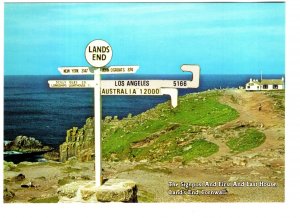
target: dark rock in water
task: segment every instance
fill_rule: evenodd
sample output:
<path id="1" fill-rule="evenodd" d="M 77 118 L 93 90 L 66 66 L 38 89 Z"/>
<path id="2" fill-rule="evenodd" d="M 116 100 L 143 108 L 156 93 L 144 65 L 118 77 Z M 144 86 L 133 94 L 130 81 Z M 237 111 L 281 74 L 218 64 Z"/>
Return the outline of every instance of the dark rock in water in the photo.
<path id="1" fill-rule="evenodd" d="M 15 194 L 15 193 L 9 190 L 5 187 L 4 186 L 3 196 L 4 202 L 7 202 L 14 198 Z"/>
<path id="2" fill-rule="evenodd" d="M 34 152 L 48 151 L 52 150 L 49 146 L 45 146 L 39 141 L 32 137 L 22 136 L 17 136 L 13 141 L 7 144 L 4 148 L 5 151 L 18 151 L 27 153 Z"/>
<path id="3" fill-rule="evenodd" d="M 21 173 L 19 174 L 12 179 L 17 182 L 19 181 L 23 181 L 25 179 L 25 175 Z"/>

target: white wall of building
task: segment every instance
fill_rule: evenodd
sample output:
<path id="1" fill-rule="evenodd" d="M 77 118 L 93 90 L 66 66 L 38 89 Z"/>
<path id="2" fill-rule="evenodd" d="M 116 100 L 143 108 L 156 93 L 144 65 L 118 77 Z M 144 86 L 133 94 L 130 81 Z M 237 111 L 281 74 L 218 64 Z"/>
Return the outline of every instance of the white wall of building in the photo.
<path id="1" fill-rule="evenodd" d="M 246 86 L 246 90 L 253 91 L 260 90 L 260 85 L 252 82 L 251 81 L 252 85 L 249 84 L 251 83 L 247 83 Z"/>

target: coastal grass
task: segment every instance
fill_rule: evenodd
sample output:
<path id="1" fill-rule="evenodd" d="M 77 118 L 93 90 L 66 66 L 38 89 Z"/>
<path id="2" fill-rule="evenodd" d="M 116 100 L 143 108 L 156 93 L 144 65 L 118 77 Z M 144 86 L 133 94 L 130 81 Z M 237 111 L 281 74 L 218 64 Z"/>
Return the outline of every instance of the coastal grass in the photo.
<path id="1" fill-rule="evenodd" d="M 241 152 L 245 151 L 250 150 L 261 145 L 265 140 L 265 134 L 253 128 L 250 128 L 245 131 L 246 132 L 241 132 L 238 137 L 233 137 L 228 140 L 226 144 L 233 152 Z"/>
<path id="2" fill-rule="evenodd" d="M 200 140 L 195 140 L 184 147 L 181 147 L 177 145 L 172 146 L 169 150 L 169 151 L 166 155 L 162 155 L 161 161 L 171 160 L 173 157 L 178 156 L 182 156 L 183 163 L 184 162 L 188 162 L 196 158 L 201 157 L 207 157 L 217 152 L 218 152 L 219 148 L 218 145 L 215 144 L 202 139 L 198 139 Z"/>
<path id="3" fill-rule="evenodd" d="M 219 148 L 216 144 L 209 142 L 205 140 L 196 140 L 190 145 L 191 147 L 192 148 L 186 151 L 183 151 L 183 155 L 184 161 L 189 161 L 194 159 L 198 157 L 207 157 L 217 152 L 218 152 Z"/>
<path id="4" fill-rule="evenodd" d="M 200 140 L 192 142 L 190 151 L 183 152 L 181 147 L 177 145 L 190 139 L 192 135 L 188 135 L 192 126 L 215 127 L 235 119 L 239 116 L 238 112 L 227 105 L 222 104 L 217 100 L 221 93 L 218 91 L 211 91 L 209 92 L 188 94 L 179 98 L 179 106 L 173 109 L 170 108 L 170 102 L 163 103 L 152 109 L 139 115 L 135 116 L 130 119 L 123 121 L 123 125 L 121 125 L 116 128 L 112 128 L 114 124 L 109 124 L 105 127 L 106 135 L 103 139 L 103 151 L 104 157 L 109 158 L 111 154 L 116 154 L 119 159 L 134 158 L 138 160 L 145 158 L 155 160 L 169 159 L 177 155 L 184 155 L 184 159 L 188 161 L 198 156 L 208 156 L 217 151 L 217 146 L 204 140 Z M 135 146 L 141 144 L 141 147 Z"/>

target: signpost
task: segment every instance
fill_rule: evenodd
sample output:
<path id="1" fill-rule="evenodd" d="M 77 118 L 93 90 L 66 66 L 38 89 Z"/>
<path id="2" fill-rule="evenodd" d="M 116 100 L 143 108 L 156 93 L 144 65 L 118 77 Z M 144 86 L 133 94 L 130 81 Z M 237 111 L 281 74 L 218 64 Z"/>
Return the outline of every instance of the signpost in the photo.
<path id="1" fill-rule="evenodd" d="M 96 186 L 100 186 L 103 181 L 101 162 L 102 157 L 101 142 L 101 95 L 170 95 L 171 99 L 171 104 L 174 109 L 178 103 L 178 88 L 198 88 L 200 79 L 200 69 L 199 65 L 182 65 L 181 69 L 185 72 L 192 72 L 192 80 L 101 80 L 101 74 L 120 74 L 135 73 L 139 68 L 139 66 L 115 66 L 105 67 L 110 61 L 112 57 L 112 47 L 106 42 L 102 40 L 94 40 L 86 46 L 85 56 L 88 63 L 92 65 L 92 67 L 62 67 L 58 68 L 59 72 L 64 75 L 94 75 L 94 80 L 49 80 L 48 83 L 50 88 L 94 88 L 94 118 L 95 125 L 94 129 L 95 137 L 95 174 Z"/>

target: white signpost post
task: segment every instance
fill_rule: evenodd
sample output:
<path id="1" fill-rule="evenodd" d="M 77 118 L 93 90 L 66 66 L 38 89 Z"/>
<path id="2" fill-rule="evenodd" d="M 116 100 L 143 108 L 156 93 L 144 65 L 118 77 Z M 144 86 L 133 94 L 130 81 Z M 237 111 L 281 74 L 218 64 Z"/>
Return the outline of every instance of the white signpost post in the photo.
<path id="1" fill-rule="evenodd" d="M 105 67 L 110 61 L 112 57 L 112 48 L 108 43 L 102 40 L 93 40 L 86 48 L 85 55 L 87 62 L 93 66 L 91 67 L 62 67 L 58 68 L 59 72 L 64 75 L 87 75 L 91 74 L 94 75 L 94 80 L 49 80 L 48 83 L 50 88 L 94 88 L 94 119 L 95 125 L 94 129 L 95 139 L 95 176 L 96 186 L 101 186 L 103 181 L 102 170 L 101 130 L 101 95 L 170 95 L 171 99 L 171 104 L 174 109 L 178 105 L 178 88 L 198 88 L 200 79 L 200 69 L 199 65 L 182 65 L 181 69 L 185 72 L 192 72 L 192 80 L 101 80 L 101 74 L 122 74 L 135 73 L 139 68 L 139 66 L 115 66 Z"/>

